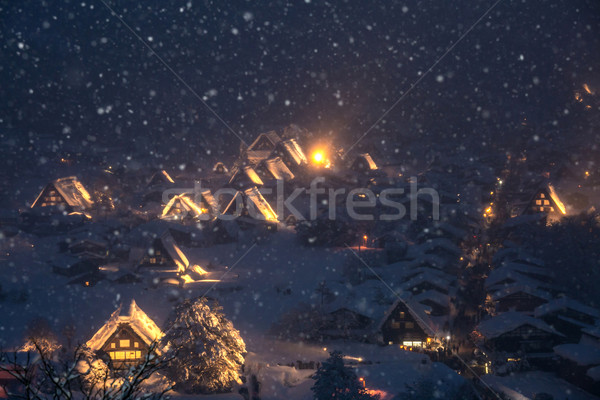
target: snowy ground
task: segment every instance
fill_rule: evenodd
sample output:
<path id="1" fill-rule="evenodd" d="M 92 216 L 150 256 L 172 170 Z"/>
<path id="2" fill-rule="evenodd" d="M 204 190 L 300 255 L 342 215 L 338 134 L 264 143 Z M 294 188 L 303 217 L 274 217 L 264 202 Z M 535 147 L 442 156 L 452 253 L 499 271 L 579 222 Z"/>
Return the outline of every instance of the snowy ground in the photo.
<path id="1" fill-rule="evenodd" d="M 304 248 L 296 243 L 293 235 L 288 232 L 279 232 L 267 243 L 252 247 L 235 244 L 223 245 L 207 248 L 185 249 L 193 262 L 202 265 L 212 264 L 226 275 L 222 283 L 202 282 L 181 287 L 169 286 L 149 288 L 144 284 L 117 285 L 102 281 L 92 287 L 65 284 L 69 279 L 52 273 L 47 262 L 50 255 L 55 253 L 58 237 L 23 237 L 15 247 L 4 249 L 9 254 L 1 264 L 0 275 L 5 298 L 0 303 L 0 336 L 1 346 L 6 349 L 13 348 L 23 343 L 27 325 L 37 317 L 46 317 L 58 336 L 65 325 L 75 325 L 75 342 L 86 342 L 121 303 L 127 306 L 132 299 L 160 326 L 165 322 L 173 306 L 182 299 L 206 295 L 217 299 L 246 342 L 249 353 L 246 373 L 256 373 L 262 383 L 263 399 L 289 398 L 294 399 L 310 398 L 310 388 L 314 382 L 309 377 L 315 370 L 297 370 L 288 366 L 298 360 L 320 362 L 327 358 L 329 350 L 338 349 L 353 358 L 357 374 L 365 378 L 369 388 L 383 391 L 382 393 L 396 394 L 425 377 L 435 377 L 446 385 L 457 385 L 463 380 L 445 365 L 430 362 L 423 354 L 406 352 L 396 348 L 352 343 L 327 343 L 316 345 L 282 342 L 268 337 L 266 333 L 282 313 L 301 302 L 314 302 L 317 297 L 315 289 L 322 280 L 333 282 L 342 280 L 341 269 L 346 257 L 355 257 L 343 249 Z M 236 395 L 217 395 L 215 399 L 240 398 Z M 356 362 L 361 357 L 364 363 Z"/>

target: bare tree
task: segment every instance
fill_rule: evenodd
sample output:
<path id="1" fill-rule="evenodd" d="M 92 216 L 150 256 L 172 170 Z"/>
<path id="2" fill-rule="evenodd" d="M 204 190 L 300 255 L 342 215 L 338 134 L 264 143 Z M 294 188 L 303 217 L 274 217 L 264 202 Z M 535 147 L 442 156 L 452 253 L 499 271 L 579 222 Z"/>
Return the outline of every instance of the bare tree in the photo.
<path id="1" fill-rule="evenodd" d="M 156 391 L 149 391 L 144 383 L 156 372 L 164 368 L 168 361 L 156 354 L 157 347 L 156 343 L 151 344 L 148 353 L 140 364 L 133 366 L 128 369 L 120 371 L 110 369 L 103 361 L 95 356 L 90 350 L 80 346 L 75 350 L 72 358 L 62 362 L 52 360 L 44 349 L 33 339 L 34 351 L 8 354 L 3 352 L 0 356 L 0 370 L 12 376 L 18 384 L 19 388 L 4 386 L 3 388 L 11 398 L 27 400 L 70 400 L 77 398 L 88 400 L 160 400 L 166 398 L 166 393 L 173 389 L 168 385 Z"/>

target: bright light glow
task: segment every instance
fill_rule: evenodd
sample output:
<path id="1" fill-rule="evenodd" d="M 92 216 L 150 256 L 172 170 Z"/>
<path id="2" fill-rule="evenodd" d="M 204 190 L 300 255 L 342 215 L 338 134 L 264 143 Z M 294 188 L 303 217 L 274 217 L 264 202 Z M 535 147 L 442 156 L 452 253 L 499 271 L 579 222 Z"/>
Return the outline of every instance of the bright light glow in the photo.
<path id="1" fill-rule="evenodd" d="M 313 161 L 318 164 L 321 164 L 325 161 L 325 157 L 323 152 L 321 151 L 315 151 L 312 156 Z"/>

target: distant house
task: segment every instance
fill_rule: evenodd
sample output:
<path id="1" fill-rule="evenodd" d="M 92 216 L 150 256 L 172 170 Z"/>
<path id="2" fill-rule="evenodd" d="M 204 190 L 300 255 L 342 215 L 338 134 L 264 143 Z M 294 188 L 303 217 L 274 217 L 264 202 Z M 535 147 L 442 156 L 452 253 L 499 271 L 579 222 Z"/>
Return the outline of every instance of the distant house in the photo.
<path id="1" fill-rule="evenodd" d="M 76 240 L 68 245 L 68 251 L 72 254 L 80 258 L 95 259 L 105 259 L 108 255 L 108 245 L 106 242 L 102 241 L 85 238 Z"/>
<path id="2" fill-rule="evenodd" d="M 372 171 L 379 170 L 376 164 L 372 158 L 369 153 L 363 153 L 357 155 L 354 159 L 350 165 L 350 169 L 353 171 L 362 173 Z"/>
<path id="3" fill-rule="evenodd" d="M 261 161 L 256 168 L 257 173 L 262 177 L 263 181 L 274 181 L 281 180 L 286 182 L 291 180 L 295 177 L 291 170 L 285 165 L 280 157 L 275 157 Z"/>
<path id="4" fill-rule="evenodd" d="M 426 347 L 428 343 L 432 342 L 437 335 L 437 328 L 426 313 L 424 307 L 409 300 L 399 299 L 391 306 L 384 316 L 378 330 L 381 336 L 381 341 L 385 344 L 400 344 L 409 347 Z"/>
<path id="5" fill-rule="evenodd" d="M 121 311 L 121 307 L 114 311 L 108 320 L 85 345 L 96 353 L 108 355 L 111 362 L 111 367 L 115 369 L 124 369 L 138 364 L 142 362 L 148 353 L 153 343 L 161 339 L 164 334 L 159 328 L 154 321 L 147 316 L 139 307 L 133 299 L 127 315 L 120 315 Z M 155 346 L 153 351 L 160 353 L 160 348 Z"/>
<path id="6" fill-rule="evenodd" d="M 238 191 L 234 197 L 227 206 L 222 214 L 238 217 L 251 218 L 258 221 L 277 222 L 278 216 L 256 187 L 252 187 L 243 191 Z"/>
<path id="7" fill-rule="evenodd" d="M 540 187 L 525 205 L 521 208 L 520 215 L 537 214 L 545 214 L 550 222 L 558 220 L 567 214 L 565 205 L 560 199 L 554 187 L 550 184 Z"/>
<path id="8" fill-rule="evenodd" d="M 92 273 L 96 273 L 99 268 L 99 260 L 94 258 L 95 259 L 85 258 L 83 259 L 68 255 L 56 259 L 51 262 L 52 266 L 52 271 L 57 274 L 69 277 L 74 277 L 80 275 Z"/>
<path id="9" fill-rule="evenodd" d="M 429 308 L 425 312 L 431 316 L 446 316 L 450 314 L 451 302 L 451 298 L 446 294 L 440 292 L 436 290 L 428 290 L 417 295 L 412 298 L 412 300 L 421 304 Z"/>
<path id="10" fill-rule="evenodd" d="M 244 189 L 255 186 L 261 186 L 265 185 L 253 167 L 249 166 L 244 166 L 244 167 L 237 169 L 229 181 L 228 186 L 232 187 L 239 190 Z"/>
<path id="11" fill-rule="evenodd" d="M 545 353 L 552 352 L 553 347 L 564 340 L 564 336 L 543 321 L 524 314 L 519 312 L 507 312 L 481 322 L 476 328 L 475 333 L 476 339 L 481 342 L 491 352 L 522 353 Z"/>
<path id="12" fill-rule="evenodd" d="M 402 289 L 415 295 L 431 290 L 436 290 L 441 293 L 448 294 L 451 282 L 449 278 L 444 274 L 438 274 L 427 271 L 424 271 L 401 284 Z"/>
<path id="13" fill-rule="evenodd" d="M 165 220 L 176 221 L 186 221 L 209 220 L 218 216 L 219 212 L 218 204 L 209 189 L 200 193 L 197 199 L 194 199 L 192 194 L 186 193 L 173 196 L 163 209 L 160 218 Z"/>
<path id="14" fill-rule="evenodd" d="M 212 172 L 216 174 L 226 174 L 230 172 L 223 162 L 218 162 L 216 163 L 215 163 L 212 169 Z"/>
<path id="15" fill-rule="evenodd" d="M 147 186 L 150 187 L 154 186 L 171 185 L 175 183 L 174 179 L 164 170 L 160 170 L 152 175 L 148 181 Z"/>
<path id="16" fill-rule="evenodd" d="M 554 347 L 554 351 L 560 358 L 558 369 L 558 375 L 562 378 L 596 395 L 600 395 L 600 348 L 580 343 L 567 343 Z"/>
<path id="17" fill-rule="evenodd" d="M 48 184 L 41 192 L 30 208 L 43 207 L 58 207 L 63 209 L 68 212 L 82 212 L 91 208 L 94 203 L 89 193 L 75 176 L 58 179 Z"/>
<path id="18" fill-rule="evenodd" d="M 552 297 L 549 293 L 535 287 L 519 284 L 515 284 L 503 288 L 491 295 L 491 300 L 494 304 L 496 312 L 501 313 L 499 312 L 517 311 L 533 313 L 534 309 L 539 306 L 552 300 Z"/>
<path id="19" fill-rule="evenodd" d="M 277 146 L 282 140 L 279 136 L 275 131 L 270 131 L 266 133 L 261 133 L 248 147 L 246 151 L 246 156 L 250 165 L 256 165 L 262 161 L 270 156 Z"/>
<path id="20" fill-rule="evenodd" d="M 600 318 L 600 311 L 594 308 L 585 305 L 575 300 L 565 297 L 559 299 L 553 300 L 536 308 L 534 312 L 534 317 L 543 319 L 547 323 L 566 336 L 568 341 L 573 342 L 578 342 L 581 338 L 583 329 L 588 328 L 592 328 Z"/>
<path id="21" fill-rule="evenodd" d="M 280 157 L 283 162 L 291 171 L 296 173 L 302 167 L 308 165 L 308 160 L 304 152 L 300 146 L 295 139 L 290 139 L 283 141 L 279 142 L 275 149 L 274 154 Z"/>
<path id="22" fill-rule="evenodd" d="M 323 325 L 321 328 L 321 332 L 326 339 L 352 339 L 362 341 L 366 341 L 370 335 L 368 329 L 373 322 L 373 320 L 357 311 L 347 307 L 339 307 L 328 312 L 325 316 Z"/>

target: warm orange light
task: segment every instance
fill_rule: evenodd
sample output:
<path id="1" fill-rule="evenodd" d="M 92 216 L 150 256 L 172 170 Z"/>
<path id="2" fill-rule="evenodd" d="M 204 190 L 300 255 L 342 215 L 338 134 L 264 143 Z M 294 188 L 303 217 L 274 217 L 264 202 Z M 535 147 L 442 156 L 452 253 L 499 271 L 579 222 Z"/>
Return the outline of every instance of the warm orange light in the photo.
<path id="1" fill-rule="evenodd" d="M 324 162 L 325 161 L 325 157 L 323 152 L 321 151 L 317 151 L 313 153 L 312 158 L 315 163 L 320 164 Z"/>
<path id="2" fill-rule="evenodd" d="M 369 238 L 365 235 L 364 237 L 363 235 L 363 239 L 366 240 Z"/>

